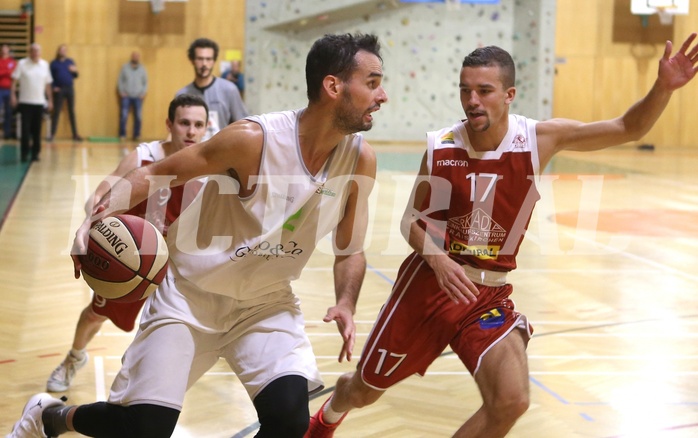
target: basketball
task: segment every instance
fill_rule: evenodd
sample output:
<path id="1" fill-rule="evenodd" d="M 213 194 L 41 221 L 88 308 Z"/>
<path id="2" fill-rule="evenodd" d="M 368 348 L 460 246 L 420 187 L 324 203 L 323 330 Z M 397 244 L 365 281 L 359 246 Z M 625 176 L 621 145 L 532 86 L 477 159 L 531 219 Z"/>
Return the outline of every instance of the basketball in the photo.
<path id="1" fill-rule="evenodd" d="M 111 217 L 107 217 L 96 223 L 90 230 L 86 254 L 80 256 L 82 266 L 81 270 L 83 278 L 94 292 L 101 297 L 118 302 L 134 302 L 145 298 L 154 292 L 166 275 L 168 258 L 168 250 L 163 236 L 151 223 L 140 217 L 131 215 L 119 215 Z"/>

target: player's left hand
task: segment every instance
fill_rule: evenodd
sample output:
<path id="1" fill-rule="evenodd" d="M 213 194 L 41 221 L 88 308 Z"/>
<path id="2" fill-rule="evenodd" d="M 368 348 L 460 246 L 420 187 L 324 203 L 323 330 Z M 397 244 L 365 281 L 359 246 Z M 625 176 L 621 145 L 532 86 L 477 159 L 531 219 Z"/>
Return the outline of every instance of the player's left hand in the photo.
<path id="1" fill-rule="evenodd" d="M 87 250 L 87 244 L 89 237 L 89 232 L 92 225 L 88 219 L 77 229 L 76 233 L 71 251 L 71 256 L 74 266 L 74 275 L 76 279 L 80 279 L 81 267 L 81 261 L 80 256 L 85 254 Z"/>
<path id="2" fill-rule="evenodd" d="M 351 361 L 354 344 L 355 342 L 356 330 L 353 318 L 353 314 L 351 310 L 342 306 L 334 306 L 327 309 L 327 313 L 323 319 L 324 322 L 328 323 L 332 321 L 336 321 L 338 330 L 343 340 L 342 348 L 339 354 L 338 361 L 341 363 L 346 356 L 347 361 Z"/>
<path id="3" fill-rule="evenodd" d="M 667 41 L 664 53 L 659 63 L 658 79 L 667 90 L 672 91 L 677 89 L 683 86 L 691 80 L 698 72 L 698 44 L 691 46 L 697 35 L 696 33 L 692 33 L 684 42 L 677 53 L 672 58 L 671 54 L 673 46 L 671 41 Z"/>

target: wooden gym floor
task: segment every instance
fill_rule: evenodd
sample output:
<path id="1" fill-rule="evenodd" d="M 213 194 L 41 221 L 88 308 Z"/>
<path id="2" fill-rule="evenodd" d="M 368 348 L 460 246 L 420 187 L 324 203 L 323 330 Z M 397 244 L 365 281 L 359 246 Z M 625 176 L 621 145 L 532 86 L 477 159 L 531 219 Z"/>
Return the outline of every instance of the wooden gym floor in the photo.
<path id="1" fill-rule="evenodd" d="M 698 435 L 698 268 L 698 151 L 661 148 L 653 152 L 626 147 L 586 154 L 567 153 L 557 156 L 547 170 L 543 192 L 518 259 L 520 268 L 510 275 L 517 307 L 532 321 L 536 333 L 528 348 L 532 405 L 510 433 L 510 437 L 693 437 Z M 46 378 L 68 351 L 79 312 L 89 302 L 90 292 L 82 280 L 74 281 L 68 252 L 85 196 L 133 145 L 59 142 L 44 145 L 41 161 L 32 165 L 0 231 L 0 426 L 0 433 L 9 433 L 29 395 L 45 390 Z M 472 379 L 454 355 L 446 351 L 423 378 L 413 376 L 386 393 L 375 405 L 350 413 L 336 437 L 448 437 L 479 407 L 480 397 Z M 377 145 L 380 167 L 367 257 L 369 266 L 356 317 L 358 338 L 357 359 L 370 327 L 394 280 L 398 266 L 408 250 L 397 229 L 422 152 L 422 146 Z M 252 437 L 256 432 L 256 413 L 240 384 L 224 363 L 218 364 L 189 391 L 175 436 L 205 438 Z M 328 390 L 332 388 L 338 375 L 352 369 L 354 364 L 335 361 L 340 343 L 335 326 L 320 322 L 333 297 L 330 256 L 319 250 L 294 288 L 302 300 L 310 334 Z M 89 347 L 90 361 L 77 375 L 67 397 L 75 405 L 104 399 L 132 333 L 122 333 L 108 322 Z M 4 159 L 0 179 L 17 170 L 17 165 Z M 327 395 L 311 400 L 311 412 L 316 411 Z"/>

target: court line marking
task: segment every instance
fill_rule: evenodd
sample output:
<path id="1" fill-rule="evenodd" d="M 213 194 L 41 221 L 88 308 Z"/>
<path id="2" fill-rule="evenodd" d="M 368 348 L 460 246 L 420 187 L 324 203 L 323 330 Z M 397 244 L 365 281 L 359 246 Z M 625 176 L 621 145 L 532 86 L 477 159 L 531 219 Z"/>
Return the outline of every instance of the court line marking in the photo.
<path id="1" fill-rule="evenodd" d="M 692 281 L 698 282 L 698 276 L 690 274 L 681 270 L 672 267 L 638 255 L 623 250 L 619 250 L 610 246 L 568 231 L 563 231 L 567 236 L 584 241 L 596 246 L 621 255 L 632 260 L 640 262 L 654 267 L 666 272 L 668 272 Z"/>
<path id="2" fill-rule="evenodd" d="M 532 377 L 529 372 L 529 380 L 542 390 L 547 393 L 560 402 L 565 405 L 569 405 L 570 404 L 567 400 L 557 393 L 536 379 Z"/>
<path id="3" fill-rule="evenodd" d="M 93 360 L 95 375 L 95 381 L 96 401 L 106 401 L 107 399 L 106 392 L 104 360 L 103 356 L 94 356 Z"/>

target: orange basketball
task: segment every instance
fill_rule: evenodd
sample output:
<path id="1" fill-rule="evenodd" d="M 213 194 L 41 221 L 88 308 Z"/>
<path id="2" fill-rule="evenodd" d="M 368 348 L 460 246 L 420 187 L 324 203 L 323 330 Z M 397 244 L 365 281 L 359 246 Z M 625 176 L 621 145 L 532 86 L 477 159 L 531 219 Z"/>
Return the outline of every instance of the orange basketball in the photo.
<path id="1" fill-rule="evenodd" d="M 97 295 L 118 302 L 134 302 L 145 298 L 155 291 L 166 275 L 168 259 L 168 250 L 163 236 L 151 223 L 140 217 L 131 215 L 119 215 L 112 217 L 107 217 L 96 223 L 90 230 L 86 255 L 80 256 L 82 267 L 82 276 Z"/>

